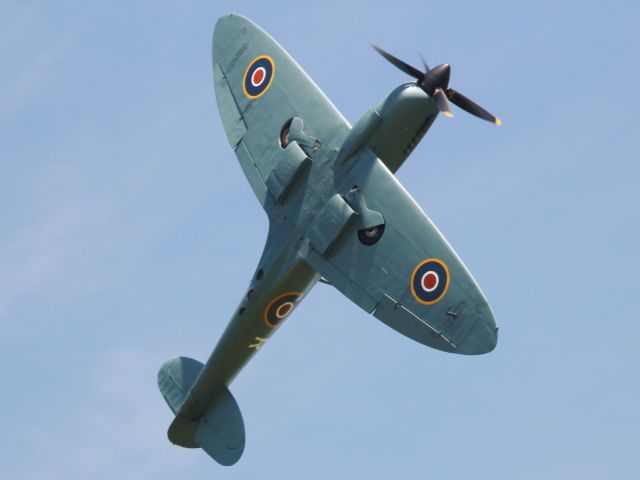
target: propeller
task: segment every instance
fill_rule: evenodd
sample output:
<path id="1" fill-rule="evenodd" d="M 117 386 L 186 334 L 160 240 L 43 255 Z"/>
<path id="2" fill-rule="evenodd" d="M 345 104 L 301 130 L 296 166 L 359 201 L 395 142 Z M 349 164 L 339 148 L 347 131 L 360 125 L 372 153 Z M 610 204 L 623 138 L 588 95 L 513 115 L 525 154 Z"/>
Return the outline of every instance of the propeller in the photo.
<path id="1" fill-rule="evenodd" d="M 433 98 L 440 112 L 449 117 L 453 116 L 449 103 L 450 102 L 471 114 L 477 117 L 497 125 L 501 125 L 500 119 L 494 116 L 464 95 L 457 91 L 448 87 L 451 69 L 449 64 L 443 64 L 430 69 L 425 59 L 421 56 L 425 71 L 423 72 L 406 63 L 375 45 L 371 45 L 378 53 L 395 66 L 417 80 L 417 85 L 421 87 L 425 92 Z"/>

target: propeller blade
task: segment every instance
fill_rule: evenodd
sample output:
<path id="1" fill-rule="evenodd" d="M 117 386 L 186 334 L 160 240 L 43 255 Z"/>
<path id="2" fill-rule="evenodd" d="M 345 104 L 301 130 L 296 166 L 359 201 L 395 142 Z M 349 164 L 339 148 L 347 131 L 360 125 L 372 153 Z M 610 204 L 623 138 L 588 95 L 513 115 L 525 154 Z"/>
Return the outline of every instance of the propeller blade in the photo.
<path id="1" fill-rule="evenodd" d="M 451 88 L 447 88 L 447 96 L 451 102 L 460 108 L 475 116 L 495 124 L 499 126 L 502 123 L 500 119 L 494 116 L 471 100 L 455 90 Z"/>
<path id="2" fill-rule="evenodd" d="M 424 57 L 421 52 L 419 52 L 423 65 L 425 69 L 425 72 L 428 72 L 430 69 L 427 63 L 425 58 Z"/>
<path id="3" fill-rule="evenodd" d="M 371 47 L 375 49 L 378 53 L 395 66 L 404 72 L 418 80 L 422 80 L 424 77 L 424 73 L 406 63 L 385 51 L 375 45 L 371 44 Z"/>
<path id="4" fill-rule="evenodd" d="M 441 88 L 437 88 L 434 92 L 433 97 L 439 110 L 445 115 L 449 117 L 454 117 L 452 112 L 448 101 L 447 96 Z"/>

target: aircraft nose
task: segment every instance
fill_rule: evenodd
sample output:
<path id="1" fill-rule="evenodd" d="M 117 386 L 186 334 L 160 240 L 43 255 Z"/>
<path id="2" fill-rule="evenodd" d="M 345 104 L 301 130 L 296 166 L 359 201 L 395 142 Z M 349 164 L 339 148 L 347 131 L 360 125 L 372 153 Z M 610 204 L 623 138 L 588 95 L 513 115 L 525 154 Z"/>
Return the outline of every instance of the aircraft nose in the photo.
<path id="1" fill-rule="evenodd" d="M 488 353 L 496 348 L 498 337 L 498 327 L 492 314 L 490 311 L 479 317 L 472 329 L 460 344 L 456 347 L 456 353 L 468 355 L 478 355 Z"/>

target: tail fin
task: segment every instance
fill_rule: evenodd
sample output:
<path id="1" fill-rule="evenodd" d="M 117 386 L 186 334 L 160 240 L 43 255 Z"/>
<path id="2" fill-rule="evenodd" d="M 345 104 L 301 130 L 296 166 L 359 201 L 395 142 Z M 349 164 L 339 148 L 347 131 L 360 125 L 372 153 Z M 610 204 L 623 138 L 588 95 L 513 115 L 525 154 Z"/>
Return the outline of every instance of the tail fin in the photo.
<path id="1" fill-rule="evenodd" d="M 169 429 L 169 439 L 174 443 L 187 448 L 201 448 L 215 460 L 223 465 L 232 465 L 237 462 L 243 453 L 245 442 L 245 436 L 244 425 L 240 410 L 230 391 L 225 387 L 212 399 L 206 411 L 198 419 L 191 419 L 180 415 L 180 409 L 189 395 L 192 388 L 196 383 L 204 365 L 196 360 L 185 357 L 176 357 L 165 362 L 158 373 L 158 386 L 166 402 L 176 416 Z"/>

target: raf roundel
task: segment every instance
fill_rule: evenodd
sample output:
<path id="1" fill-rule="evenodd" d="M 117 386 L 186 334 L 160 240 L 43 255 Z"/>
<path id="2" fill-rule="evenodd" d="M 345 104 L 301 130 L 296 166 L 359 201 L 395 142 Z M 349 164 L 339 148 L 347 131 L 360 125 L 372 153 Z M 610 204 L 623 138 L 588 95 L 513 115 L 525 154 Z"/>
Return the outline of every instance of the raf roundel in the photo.
<path id="1" fill-rule="evenodd" d="M 294 292 L 290 292 L 279 296 L 273 299 L 266 307 L 264 313 L 264 321 L 267 326 L 271 328 L 277 327 L 281 321 L 289 315 L 294 308 L 295 304 L 300 297 L 300 293 Z"/>
<path id="2" fill-rule="evenodd" d="M 251 61 L 247 67 L 243 79 L 243 90 L 246 97 L 253 100 L 258 98 L 266 92 L 272 83 L 275 73 L 275 66 L 272 58 L 266 55 L 262 55 Z"/>
<path id="3" fill-rule="evenodd" d="M 411 281 L 411 290 L 414 297 L 417 301 L 423 304 L 432 304 L 438 302 L 445 294 L 449 286 L 449 272 L 447 267 L 441 260 L 433 258 L 429 258 L 418 264 L 413 271 Z"/>

